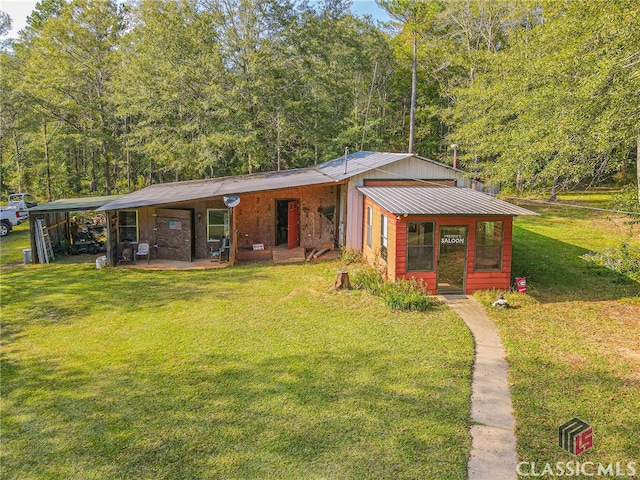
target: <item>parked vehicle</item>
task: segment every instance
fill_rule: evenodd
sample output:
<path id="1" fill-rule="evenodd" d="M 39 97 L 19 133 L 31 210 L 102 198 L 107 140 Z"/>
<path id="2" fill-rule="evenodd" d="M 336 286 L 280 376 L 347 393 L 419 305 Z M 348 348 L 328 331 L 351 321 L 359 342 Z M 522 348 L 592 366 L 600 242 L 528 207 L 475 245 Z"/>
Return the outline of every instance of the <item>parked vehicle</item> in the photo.
<path id="1" fill-rule="evenodd" d="M 38 201 L 34 196 L 28 193 L 13 193 L 8 196 L 8 205 L 16 207 L 20 213 L 20 223 L 21 223 L 29 219 L 29 209 L 34 207 L 38 205 Z"/>
<path id="2" fill-rule="evenodd" d="M 11 206 L 6 207 L 0 207 L 0 236 L 4 237 L 10 233 L 14 226 L 18 225 L 20 223 L 21 214 L 17 207 Z"/>

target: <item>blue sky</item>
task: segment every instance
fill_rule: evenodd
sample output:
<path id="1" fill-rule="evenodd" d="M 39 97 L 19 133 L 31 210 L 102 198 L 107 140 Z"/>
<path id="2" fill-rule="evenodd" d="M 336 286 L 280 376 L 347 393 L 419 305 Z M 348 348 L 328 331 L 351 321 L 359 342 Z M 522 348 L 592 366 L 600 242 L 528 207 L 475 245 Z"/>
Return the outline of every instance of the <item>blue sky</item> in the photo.
<path id="1" fill-rule="evenodd" d="M 13 28 L 8 37 L 17 37 L 17 32 L 26 26 L 26 20 L 36 5 L 37 0 L 0 0 L 0 10 L 4 11 L 11 16 L 13 23 Z M 352 0 L 352 9 L 356 14 L 361 15 L 370 14 L 375 20 L 387 21 L 389 18 L 385 11 L 377 6 L 375 0 Z"/>

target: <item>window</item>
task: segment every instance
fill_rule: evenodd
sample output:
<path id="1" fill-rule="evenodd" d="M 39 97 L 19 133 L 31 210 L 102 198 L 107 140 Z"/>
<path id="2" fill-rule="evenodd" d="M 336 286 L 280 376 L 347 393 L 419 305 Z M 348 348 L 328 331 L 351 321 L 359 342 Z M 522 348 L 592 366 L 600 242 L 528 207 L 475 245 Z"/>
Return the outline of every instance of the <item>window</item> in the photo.
<path id="1" fill-rule="evenodd" d="M 381 258 L 387 261 L 388 247 L 388 219 L 385 215 L 381 215 Z"/>
<path id="2" fill-rule="evenodd" d="M 229 236 L 229 213 L 228 209 L 207 209 L 208 227 L 208 240 L 215 240 L 219 239 L 223 236 Z"/>
<path id="3" fill-rule="evenodd" d="M 434 271 L 434 248 L 435 226 L 434 222 L 407 222 L 407 271 L 420 272 Z"/>
<path id="4" fill-rule="evenodd" d="M 486 222 L 477 222 L 476 235 L 475 260 L 475 270 L 501 270 L 503 235 L 503 221 L 488 221 Z"/>
<path id="5" fill-rule="evenodd" d="M 123 210 L 118 212 L 118 232 L 119 242 L 138 242 L 138 216 L 136 210 Z"/>
<path id="6" fill-rule="evenodd" d="M 372 207 L 367 207 L 367 214 L 366 235 L 366 243 L 368 247 L 372 247 L 372 229 L 373 211 Z"/>

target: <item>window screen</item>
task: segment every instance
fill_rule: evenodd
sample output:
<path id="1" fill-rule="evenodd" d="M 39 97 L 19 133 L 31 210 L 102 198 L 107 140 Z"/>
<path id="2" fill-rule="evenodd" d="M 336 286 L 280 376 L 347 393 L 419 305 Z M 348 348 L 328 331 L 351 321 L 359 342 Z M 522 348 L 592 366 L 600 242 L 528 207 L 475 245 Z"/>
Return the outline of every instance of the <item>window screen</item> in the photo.
<path id="1" fill-rule="evenodd" d="M 475 260 L 475 270 L 501 270 L 503 238 L 503 221 L 484 221 L 482 222 L 477 222 L 476 235 Z"/>
<path id="2" fill-rule="evenodd" d="M 419 272 L 434 271 L 434 238 L 435 226 L 434 222 L 407 222 L 407 271 Z"/>

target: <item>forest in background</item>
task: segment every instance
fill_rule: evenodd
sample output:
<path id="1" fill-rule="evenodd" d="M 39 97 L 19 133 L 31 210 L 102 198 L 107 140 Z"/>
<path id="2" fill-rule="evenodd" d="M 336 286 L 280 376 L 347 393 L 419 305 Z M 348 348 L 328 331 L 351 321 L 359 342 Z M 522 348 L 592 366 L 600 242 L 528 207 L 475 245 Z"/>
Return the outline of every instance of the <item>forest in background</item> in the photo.
<path id="1" fill-rule="evenodd" d="M 541 191 L 553 196 L 558 190 L 613 182 L 637 189 L 640 137 L 640 2 L 628 0 L 378 0 L 395 22 L 379 26 L 372 18 L 354 16 L 347 0 L 304 1 L 286 0 L 148 0 L 121 2 L 113 0 L 42 0 L 35 9 L 17 40 L 3 40 L 0 60 L 0 188 L 3 199 L 10 191 L 28 191 L 46 200 L 75 196 L 125 193 L 153 183 L 213 177 L 309 166 L 356 150 L 408 151 L 410 129 L 415 153 L 451 165 L 454 145 L 462 167 L 489 183 L 520 191 Z M 10 18 L 0 15 L 0 35 L 10 31 Z M 415 79 L 415 109 L 412 109 L 412 75 Z"/>

